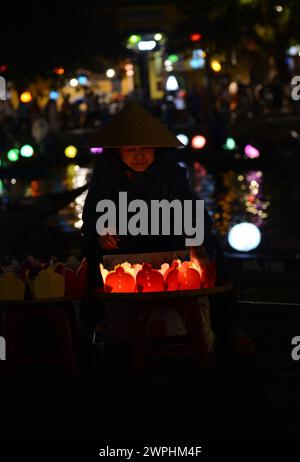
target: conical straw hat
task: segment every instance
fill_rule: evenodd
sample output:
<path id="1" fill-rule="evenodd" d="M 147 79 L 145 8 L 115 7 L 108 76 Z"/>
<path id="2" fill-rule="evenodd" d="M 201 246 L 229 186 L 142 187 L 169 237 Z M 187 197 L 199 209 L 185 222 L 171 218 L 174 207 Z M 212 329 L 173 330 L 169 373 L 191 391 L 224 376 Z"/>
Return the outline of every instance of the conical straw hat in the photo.
<path id="1" fill-rule="evenodd" d="M 98 147 L 111 148 L 129 146 L 154 147 L 175 147 L 182 146 L 181 142 L 163 125 L 139 105 L 133 102 L 129 102 L 123 109 L 113 116 L 112 120 L 91 136 L 89 140 L 89 147 Z"/>

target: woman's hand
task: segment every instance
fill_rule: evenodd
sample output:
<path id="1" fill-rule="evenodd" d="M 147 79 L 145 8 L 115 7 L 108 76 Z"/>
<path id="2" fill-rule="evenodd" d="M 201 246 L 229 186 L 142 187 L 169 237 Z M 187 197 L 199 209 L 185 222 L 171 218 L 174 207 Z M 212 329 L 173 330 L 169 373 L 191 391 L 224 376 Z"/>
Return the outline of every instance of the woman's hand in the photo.
<path id="1" fill-rule="evenodd" d="M 100 245 L 103 250 L 112 250 L 117 249 L 120 247 L 118 246 L 119 236 L 107 234 L 103 236 L 99 236 L 99 241 Z"/>

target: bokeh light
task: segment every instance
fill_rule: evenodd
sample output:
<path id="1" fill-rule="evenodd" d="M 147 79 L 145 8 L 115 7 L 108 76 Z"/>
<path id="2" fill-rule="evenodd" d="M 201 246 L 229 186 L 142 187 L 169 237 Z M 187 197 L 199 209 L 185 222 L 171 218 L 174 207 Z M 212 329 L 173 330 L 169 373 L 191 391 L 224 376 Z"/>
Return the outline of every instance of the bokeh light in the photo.
<path id="1" fill-rule="evenodd" d="M 32 146 L 28 144 L 22 146 L 20 152 L 21 156 L 26 157 L 24 158 L 29 158 L 33 156 L 34 151 Z"/>
<path id="2" fill-rule="evenodd" d="M 20 96 L 20 101 L 23 103 L 28 103 L 32 101 L 32 95 L 30 91 L 24 91 Z"/>
<path id="3" fill-rule="evenodd" d="M 67 147 L 66 147 L 65 151 L 65 155 L 67 158 L 71 158 L 71 159 L 76 157 L 78 151 L 76 147 L 72 145 L 71 145 Z"/>
<path id="4" fill-rule="evenodd" d="M 197 135 L 193 137 L 192 142 L 192 147 L 195 149 L 202 149 L 206 144 L 206 138 L 202 135 Z"/>
<path id="5" fill-rule="evenodd" d="M 245 151 L 244 149 L 245 154 L 247 157 L 252 159 L 257 158 L 260 156 L 260 153 L 258 149 L 253 146 L 249 144 L 248 143 L 245 147 Z"/>
<path id="6" fill-rule="evenodd" d="M 261 241 L 261 233 L 257 226 L 251 223 L 245 222 L 233 226 L 230 230 L 228 236 L 228 241 L 230 246 L 234 249 L 238 251 L 247 252 L 253 250 L 258 247 Z"/>
<path id="7" fill-rule="evenodd" d="M 7 157 L 10 162 L 14 162 L 18 161 L 19 155 L 19 150 L 14 148 L 15 149 L 10 149 L 7 154 Z"/>

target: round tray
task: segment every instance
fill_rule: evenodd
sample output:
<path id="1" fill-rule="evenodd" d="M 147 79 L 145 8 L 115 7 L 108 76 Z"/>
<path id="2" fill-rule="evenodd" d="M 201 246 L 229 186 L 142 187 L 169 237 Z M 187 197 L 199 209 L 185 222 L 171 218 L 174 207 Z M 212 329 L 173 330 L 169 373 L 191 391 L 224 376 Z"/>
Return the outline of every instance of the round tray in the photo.
<path id="1" fill-rule="evenodd" d="M 139 292 L 132 293 L 134 292 L 125 293 L 123 292 L 107 293 L 102 290 L 96 289 L 93 293 L 94 299 L 109 300 L 111 301 L 116 300 L 124 300 L 139 301 L 148 300 L 158 300 L 177 298 L 191 298 L 195 297 L 208 296 L 220 294 L 228 292 L 233 289 L 233 284 L 230 280 L 222 285 L 217 286 L 213 288 L 203 289 L 189 290 L 181 291 L 183 290 L 173 291 L 147 292 L 143 293 Z"/>

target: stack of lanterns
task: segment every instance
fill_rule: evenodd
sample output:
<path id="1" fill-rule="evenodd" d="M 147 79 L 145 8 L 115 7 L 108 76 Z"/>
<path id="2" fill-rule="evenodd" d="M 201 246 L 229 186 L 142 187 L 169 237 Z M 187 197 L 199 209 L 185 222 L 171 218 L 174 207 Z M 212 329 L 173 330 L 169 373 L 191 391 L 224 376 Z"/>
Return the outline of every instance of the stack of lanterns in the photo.
<path id="1" fill-rule="evenodd" d="M 215 262 L 212 262 L 204 268 L 200 268 L 196 263 L 189 261 L 182 262 L 178 259 L 173 261 L 171 266 L 167 263 L 163 263 L 159 269 L 153 269 L 150 263 L 138 264 L 131 264 L 127 262 L 115 266 L 113 271 L 109 271 L 100 263 L 100 270 L 104 285 L 104 292 L 155 292 L 185 290 L 193 290 L 214 287 L 216 279 L 216 267 Z"/>

